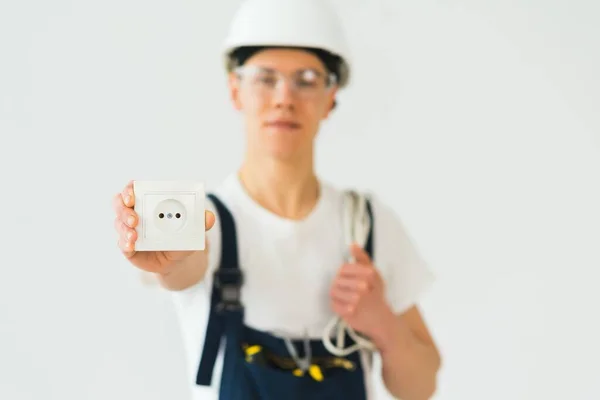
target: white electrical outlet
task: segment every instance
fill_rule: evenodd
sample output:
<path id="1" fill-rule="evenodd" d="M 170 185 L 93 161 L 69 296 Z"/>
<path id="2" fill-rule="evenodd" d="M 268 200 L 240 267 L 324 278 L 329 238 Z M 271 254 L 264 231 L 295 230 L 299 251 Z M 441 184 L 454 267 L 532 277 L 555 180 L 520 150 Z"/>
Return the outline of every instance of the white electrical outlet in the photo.
<path id="1" fill-rule="evenodd" d="M 136 228 L 138 237 L 134 247 L 136 251 L 174 251 L 205 250 L 205 196 L 204 185 L 198 182 L 182 181 L 133 181 L 133 188 L 135 199 L 134 211 L 138 214 L 139 222 Z"/>

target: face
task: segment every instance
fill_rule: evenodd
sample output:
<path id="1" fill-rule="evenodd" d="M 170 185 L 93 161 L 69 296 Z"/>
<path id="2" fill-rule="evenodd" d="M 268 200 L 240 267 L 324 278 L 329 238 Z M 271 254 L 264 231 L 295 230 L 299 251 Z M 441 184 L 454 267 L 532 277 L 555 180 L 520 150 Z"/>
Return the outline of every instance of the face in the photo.
<path id="1" fill-rule="evenodd" d="M 230 74 L 229 83 L 230 92 L 234 107 L 242 113 L 248 134 L 248 144 L 253 152 L 259 152 L 261 156 L 286 160 L 292 160 L 312 155 L 313 144 L 321 122 L 328 116 L 333 107 L 336 88 L 320 59 L 311 53 L 293 49 L 265 49 L 254 55 L 238 70 Z"/>

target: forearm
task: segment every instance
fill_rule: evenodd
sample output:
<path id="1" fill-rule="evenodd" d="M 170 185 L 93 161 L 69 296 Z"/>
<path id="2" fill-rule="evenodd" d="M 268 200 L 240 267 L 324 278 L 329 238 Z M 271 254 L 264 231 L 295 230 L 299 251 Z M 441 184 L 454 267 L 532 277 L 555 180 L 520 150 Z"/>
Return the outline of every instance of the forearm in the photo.
<path id="1" fill-rule="evenodd" d="M 162 274 L 155 274 L 161 286 L 166 289 L 172 291 L 177 291 L 184 290 L 194 285 L 203 279 L 207 268 L 207 255 L 205 251 L 196 251 L 184 259 L 175 263 Z"/>
<path id="2" fill-rule="evenodd" d="M 434 394 L 436 389 L 437 373 L 440 367 L 440 357 L 436 347 L 422 341 L 396 316 L 392 314 L 386 322 L 381 324 L 382 330 L 375 343 L 379 350 L 382 360 L 382 377 L 388 391 L 396 398 L 404 400 L 429 400 Z"/>

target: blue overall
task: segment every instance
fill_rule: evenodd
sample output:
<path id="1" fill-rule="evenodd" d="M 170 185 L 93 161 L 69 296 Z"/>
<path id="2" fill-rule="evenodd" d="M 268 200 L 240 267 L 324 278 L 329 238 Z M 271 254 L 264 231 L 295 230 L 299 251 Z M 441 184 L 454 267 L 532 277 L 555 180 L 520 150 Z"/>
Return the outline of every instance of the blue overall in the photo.
<path id="1" fill-rule="evenodd" d="M 363 370 L 358 351 L 343 359 L 350 368 L 323 368 L 320 380 L 307 373 L 295 374 L 268 360 L 293 360 L 283 339 L 266 332 L 253 329 L 244 324 L 244 308 L 240 301 L 240 290 L 244 279 L 239 264 L 235 225 L 232 215 L 223 203 L 213 194 L 207 195 L 214 202 L 220 223 L 222 239 L 222 250 L 220 264 L 215 272 L 211 296 L 210 313 L 206 331 L 203 352 L 197 373 L 196 385 L 210 386 L 214 367 L 222 339 L 225 339 L 223 366 L 219 391 L 219 400 L 366 400 L 367 396 Z M 320 339 L 311 339 L 310 344 L 311 359 L 337 359 L 326 350 Z M 248 346 L 263 349 L 265 356 L 249 359 L 245 350 Z M 306 341 L 292 340 L 298 356 L 304 358 Z M 365 249 L 372 258 L 373 225 L 372 223 Z M 355 342 L 346 334 L 345 344 L 351 345 Z M 367 202 L 367 208 L 373 222 L 372 206 Z"/>

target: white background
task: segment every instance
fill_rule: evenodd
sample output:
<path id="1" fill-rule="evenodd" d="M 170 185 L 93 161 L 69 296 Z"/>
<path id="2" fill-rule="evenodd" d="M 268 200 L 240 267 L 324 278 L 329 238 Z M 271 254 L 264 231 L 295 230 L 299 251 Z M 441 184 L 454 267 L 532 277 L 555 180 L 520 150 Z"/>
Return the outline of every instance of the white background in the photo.
<path id="1" fill-rule="evenodd" d="M 600 321 L 598 317 L 600 264 L 600 3 L 591 0 L 513 1 L 423 0 L 410 2 L 339 0 L 356 57 L 354 86 L 341 96 L 339 109 L 323 129 L 318 145 L 319 174 L 338 184 L 372 189 L 392 204 L 401 215 L 438 278 L 422 306 L 445 359 L 436 400 L 599 400 Z M 227 100 L 219 46 L 238 1 L 139 0 L 69 1 L 0 0 L 0 171 L 3 180 L 0 277 L 0 398 L 8 400 L 188 399 L 188 391 L 180 332 L 168 297 L 155 288 L 141 285 L 138 273 L 121 258 L 115 243 L 111 198 L 129 179 L 195 178 L 213 188 L 239 164 L 244 139 L 240 125 Z"/>

